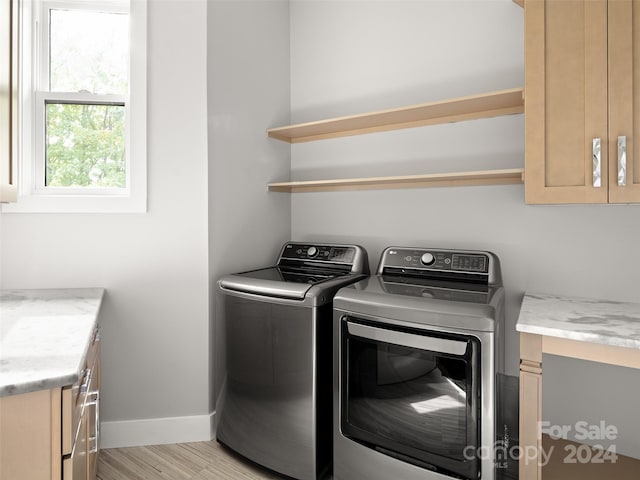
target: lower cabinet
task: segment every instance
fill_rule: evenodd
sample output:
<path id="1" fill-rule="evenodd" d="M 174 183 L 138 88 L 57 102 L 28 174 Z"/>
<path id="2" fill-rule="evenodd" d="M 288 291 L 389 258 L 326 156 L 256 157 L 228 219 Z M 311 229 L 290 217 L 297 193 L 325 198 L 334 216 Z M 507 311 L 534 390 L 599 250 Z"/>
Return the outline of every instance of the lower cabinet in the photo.
<path id="1" fill-rule="evenodd" d="M 99 445 L 99 432 L 100 350 L 99 333 L 95 333 L 80 380 L 75 385 L 0 398 L 0 480 L 96 480 Z"/>

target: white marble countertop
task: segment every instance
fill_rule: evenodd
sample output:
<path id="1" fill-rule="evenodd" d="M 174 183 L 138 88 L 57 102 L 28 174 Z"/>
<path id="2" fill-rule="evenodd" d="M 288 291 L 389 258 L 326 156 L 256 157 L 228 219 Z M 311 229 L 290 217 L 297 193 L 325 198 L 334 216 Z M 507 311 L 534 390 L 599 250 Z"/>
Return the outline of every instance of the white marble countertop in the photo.
<path id="1" fill-rule="evenodd" d="M 99 311 L 104 292 L 101 288 L 79 289 L 5 290 L 0 291 L 0 397 L 73 384 L 78 380 L 88 349 L 92 334 L 97 324 Z"/>
<path id="2" fill-rule="evenodd" d="M 633 303 L 583 298 L 565 297 L 543 294 L 526 293 L 523 300 L 516 330 L 520 332 L 543 335 L 601 344 L 631 348 L 640 349 L 640 303 Z"/>

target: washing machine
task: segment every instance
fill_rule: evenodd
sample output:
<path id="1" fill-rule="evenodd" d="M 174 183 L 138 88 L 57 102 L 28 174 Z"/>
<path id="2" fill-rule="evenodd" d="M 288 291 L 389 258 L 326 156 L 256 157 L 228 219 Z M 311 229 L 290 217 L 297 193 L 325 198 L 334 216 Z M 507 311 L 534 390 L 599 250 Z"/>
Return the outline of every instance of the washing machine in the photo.
<path id="1" fill-rule="evenodd" d="M 376 275 L 341 289 L 334 299 L 334 480 L 412 480 L 479 479 L 494 480 L 496 476 L 495 451 L 497 432 L 496 384 L 498 375 L 503 369 L 504 292 L 498 258 L 490 252 L 421 248 L 389 247 L 383 251 Z"/>
<path id="2" fill-rule="evenodd" d="M 365 278 L 369 274 L 367 252 L 358 245 L 303 243 L 288 242 L 283 246 L 274 266 L 225 276 L 219 280 L 217 303 L 222 318 L 226 356 L 226 376 L 216 408 L 216 437 L 219 442 L 258 464 L 286 476 L 302 480 L 316 480 L 331 474 L 332 450 L 332 298 L 341 287 Z"/>

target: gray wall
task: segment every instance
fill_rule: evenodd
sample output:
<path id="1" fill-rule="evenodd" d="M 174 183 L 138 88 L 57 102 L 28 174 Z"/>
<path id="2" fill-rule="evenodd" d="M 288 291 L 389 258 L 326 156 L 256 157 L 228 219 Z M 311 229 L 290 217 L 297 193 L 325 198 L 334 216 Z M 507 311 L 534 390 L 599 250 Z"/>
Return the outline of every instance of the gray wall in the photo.
<path id="1" fill-rule="evenodd" d="M 288 195 L 268 193 L 267 182 L 289 179 L 290 154 L 289 145 L 267 138 L 266 128 L 289 123 L 289 1 L 215 1 L 208 3 L 208 128 L 209 150 L 209 261 L 213 312 L 215 308 L 215 281 L 225 274 L 273 264 L 282 244 L 290 238 L 290 200 Z M 215 365 L 212 409 L 224 378 L 225 366 L 224 333 L 214 314 L 212 361 Z"/>
<path id="2" fill-rule="evenodd" d="M 212 294 L 215 280 L 225 273 L 263 266 L 273 261 L 281 244 L 290 238 L 290 197 L 283 194 L 268 194 L 266 183 L 290 178 L 290 148 L 285 144 L 267 138 L 266 127 L 289 123 L 289 6 L 287 1 L 261 1 L 149 0 L 148 15 L 148 214 L 1 214 L 0 219 L 0 282 L 3 288 L 33 288 L 102 286 L 107 289 L 102 318 L 103 346 L 103 416 L 106 445 L 117 446 L 136 442 L 125 437 L 131 432 L 137 438 L 199 440 L 215 402 L 213 381 L 222 382 L 224 374 L 224 347 L 215 331 L 215 299 Z M 221 374 L 214 374 L 216 361 Z"/>
<path id="3" fill-rule="evenodd" d="M 148 214 L 1 214 L 1 288 L 105 287 L 107 291 L 102 314 L 102 412 L 104 422 L 202 415 L 209 415 L 209 334 L 207 212 L 206 52 L 206 3 L 201 1 L 150 0 L 148 9 Z"/>
<path id="4" fill-rule="evenodd" d="M 517 375 L 519 348 L 515 326 L 523 291 L 637 301 L 640 282 L 640 249 L 636 248 L 640 231 L 640 206 L 526 206 L 523 186 L 490 186 L 300 194 L 292 195 L 292 238 L 357 242 L 367 248 L 374 269 L 383 248 L 390 245 L 427 246 L 492 250 L 501 258 L 507 297 L 507 373 Z M 509 1 L 291 1 L 291 115 L 294 123 L 523 86 L 523 10 Z M 519 115 L 499 118 L 299 144 L 292 147 L 292 177 L 296 179 L 338 178 L 518 167 L 524 164 L 524 118 Z M 618 450 L 640 457 L 640 420 L 635 409 L 640 373 L 633 371 L 564 360 L 545 356 L 544 417 L 553 423 L 572 424 L 583 419 L 596 424 L 601 418 L 620 427 Z M 611 392 L 627 391 L 625 400 Z M 574 380 L 568 389 L 566 376 Z"/>

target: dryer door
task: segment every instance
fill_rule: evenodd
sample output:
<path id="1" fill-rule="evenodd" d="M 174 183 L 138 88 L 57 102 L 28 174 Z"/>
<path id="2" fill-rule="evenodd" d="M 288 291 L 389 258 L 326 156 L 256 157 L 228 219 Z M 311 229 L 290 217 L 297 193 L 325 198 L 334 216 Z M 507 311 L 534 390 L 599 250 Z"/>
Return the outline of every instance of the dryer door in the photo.
<path id="1" fill-rule="evenodd" d="M 341 427 L 343 435 L 380 452 L 429 469 L 470 479 L 478 478 L 479 464 L 476 454 L 480 436 L 480 398 L 479 340 L 472 336 L 403 328 L 345 316 L 341 324 L 343 358 L 341 362 L 343 382 L 341 400 Z"/>

